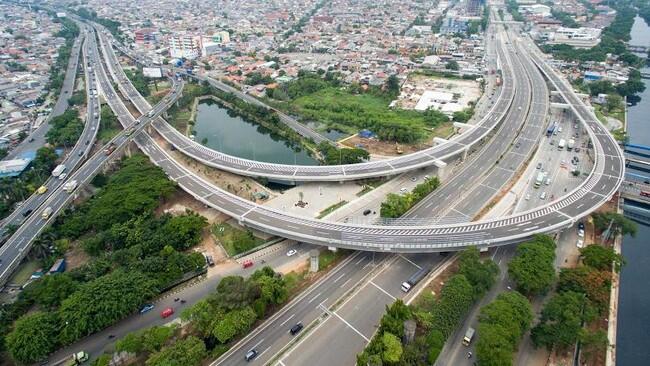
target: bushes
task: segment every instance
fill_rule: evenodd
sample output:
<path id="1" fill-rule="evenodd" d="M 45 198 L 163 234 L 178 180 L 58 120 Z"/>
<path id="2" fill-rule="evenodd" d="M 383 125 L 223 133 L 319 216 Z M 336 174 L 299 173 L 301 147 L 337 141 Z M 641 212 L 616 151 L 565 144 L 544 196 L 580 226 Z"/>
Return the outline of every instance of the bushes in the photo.
<path id="1" fill-rule="evenodd" d="M 624 260 L 622 256 L 616 253 L 613 248 L 608 248 L 598 245 L 592 244 L 580 249 L 580 255 L 584 264 L 595 269 L 603 271 L 609 270 L 613 267 L 618 272 L 624 264 Z"/>
<path id="2" fill-rule="evenodd" d="M 191 336 L 183 340 L 181 340 L 170 346 L 161 350 L 161 351 L 153 354 L 147 359 L 146 366 L 199 366 L 206 355 L 206 347 L 202 340 L 196 337 Z"/>
<path id="3" fill-rule="evenodd" d="M 389 193 L 385 201 L 381 203 L 380 213 L 381 217 L 390 218 L 395 218 L 400 217 L 408 211 L 412 207 L 434 190 L 441 184 L 437 176 L 430 179 L 426 179 L 423 183 L 417 185 L 412 192 L 401 195 Z"/>
<path id="4" fill-rule="evenodd" d="M 353 164 L 364 162 L 369 159 L 369 154 L 366 150 L 358 148 L 338 148 L 325 141 L 318 144 L 318 149 L 322 156 L 326 165 Z"/>
<path id="5" fill-rule="evenodd" d="M 549 302 L 545 304 L 539 324 L 532 329 L 531 337 L 536 347 L 545 346 L 550 350 L 556 346 L 561 349 L 565 349 L 574 345 L 577 340 L 582 328 L 582 323 L 589 311 L 583 313 L 586 302 L 585 295 L 569 291 L 558 293 L 551 298 Z"/>
<path id="6" fill-rule="evenodd" d="M 515 291 L 509 291 L 501 294 L 492 302 L 482 308 L 479 318 L 478 330 L 479 338 L 476 344 L 476 354 L 479 364 L 501 366 L 512 364 L 512 355 L 524 333 L 529 329 L 533 316 L 530 304 L 524 296 Z"/>
<path id="7" fill-rule="evenodd" d="M 73 147 L 83 132 L 83 123 L 78 115 L 78 111 L 74 109 L 69 109 L 63 113 L 63 114 L 53 118 L 50 122 L 51 126 L 52 126 L 46 135 L 47 140 L 51 145 Z"/>
<path id="8" fill-rule="evenodd" d="M 144 97 L 150 96 L 150 90 L 148 84 L 148 82 L 144 76 L 142 69 L 139 68 L 134 71 L 129 70 L 125 70 L 126 75 L 132 83 L 135 89 Z"/>
<path id="9" fill-rule="evenodd" d="M 532 241 L 519 245 L 516 251 L 516 257 L 512 259 L 509 265 L 509 274 L 515 283 L 518 290 L 527 295 L 535 295 L 545 293 L 552 285 L 555 278 L 554 259 L 555 261 L 555 244 L 551 238 L 547 236 L 537 235 Z"/>
<path id="10" fill-rule="evenodd" d="M 19 319 L 14 325 L 14 330 L 6 336 L 6 341 L 7 347 L 13 359 L 21 363 L 33 363 L 43 359 L 56 348 L 56 339 L 58 322 L 55 314 L 43 312 L 36 312 Z"/>
<path id="11" fill-rule="evenodd" d="M 363 352 L 357 356 L 357 365 L 378 364 L 377 361 L 392 364 L 434 364 L 448 337 L 458 326 L 474 302 L 494 283 L 499 268 L 491 260 L 481 261 L 476 248 L 463 251 L 459 265 L 459 273 L 448 279 L 436 300 L 431 293 L 425 292 L 419 300 L 417 307 L 412 308 L 405 305 L 399 299 L 388 308 L 381 320 L 378 332 Z M 415 319 L 420 330 L 413 343 L 407 346 L 398 348 L 392 341 L 394 337 L 401 339 L 404 335 L 403 322 L 409 319 Z M 393 356 L 401 353 L 401 357 L 396 362 Z"/>

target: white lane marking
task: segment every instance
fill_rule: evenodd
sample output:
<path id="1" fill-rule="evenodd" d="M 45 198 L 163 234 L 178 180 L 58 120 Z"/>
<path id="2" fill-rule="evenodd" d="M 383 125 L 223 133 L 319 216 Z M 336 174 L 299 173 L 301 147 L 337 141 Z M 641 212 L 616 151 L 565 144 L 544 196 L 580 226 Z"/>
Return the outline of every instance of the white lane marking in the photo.
<path id="1" fill-rule="evenodd" d="M 530 227 L 526 228 L 523 228 L 522 231 L 530 231 L 538 228 L 540 226 L 538 225 Z"/>
<path id="2" fill-rule="evenodd" d="M 370 281 L 370 285 L 371 284 L 379 290 L 391 298 L 395 301 L 397 299 L 394 296 L 389 293 L 372 281 Z"/>
<path id="3" fill-rule="evenodd" d="M 351 281 L 351 278 L 350 278 L 344 282 L 341 286 L 341 288 L 343 288 L 347 285 L 346 284 Z"/>
<path id="4" fill-rule="evenodd" d="M 355 265 L 359 265 L 364 259 L 365 261 L 365 258 L 367 257 L 363 256 L 355 263 Z"/>
<path id="5" fill-rule="evenodd" d="M 257 343 L 251 347 L 251 350 L 254 349 L 266 339 L 264 338 L 262 339 Z"/>
<path id="6" fill-rule="evenodd" d="M 422 269 L 422 267 L 418 265 L 404 256 L 400 254 L 399 257 L 405 260 L 406 261 L 419 269 Z"/>
<path id="7" fill-rule="evenodd" d="M 285 320 L 281 323 L 280 322 L 279 326 L 283 326 L 285 324 L 295 316 L 295 314 L 293 314 Z"/>
<path id="8" fill-rule="evenodd" d="M 342 274 L 336 278 L 333 282 L 334 283 L 338 282 L 345 274 L 344 272 L 343 274 Z"/>
<path id="9" fill-rule="evenodd" d="M 370 341 L 365 335 L 358 330 L 347 321 L 335 312 L 333 312 L 321 305 L 321 309 L 325 311 L 327 313 L 335 316 L 339 319 L 351 329 L 363 338 L 366 342 Z"/>
<path id="10" fill-rule="evenodd" d="M 308 303 L 312 303 L 314 300 L 320 296 L 322 292 L 320 292 L 317 294 L 308 301 Z"/>

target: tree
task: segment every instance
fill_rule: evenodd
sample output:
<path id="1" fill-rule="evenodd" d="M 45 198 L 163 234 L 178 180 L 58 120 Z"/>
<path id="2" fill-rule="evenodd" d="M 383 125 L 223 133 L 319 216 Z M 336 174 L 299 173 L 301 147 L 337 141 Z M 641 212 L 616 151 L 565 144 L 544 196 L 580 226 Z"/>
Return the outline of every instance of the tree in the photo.
<path id="1" fill-rule="evenodd" d="M 609 270 L 605 271 L 601 271 L 587 266 L 582 266 L 575 268 L 566 268 L 561 270 L 559 277 L 557 288 L 557 292 L 569 291 L 581 293 L 585 294 L 591 303 L 599 313 L 603 313 L 608 309 L 609 303 L 609 296 L 611 284 L 611 274 Z"/>
<path id="2" fill-rule="evenodd" d="M 55 313 L 35 312 L 24 316 L 17 320 L 13 327 L 13 331 L 6 336 L 6 340 L 7 347 L 13 359 L 21 363 L 32 363 L 43 360 L 47 355 L 56 349 L 57 344 L 56 340 L 57 328 L 57 319 Z"/>
<path id="3" fill-rule="evenodd" d="M 457 62 L 458 61 L 452 60 L 448 62 L 447 62 L 445 66 L 445 68 L 449 70 L 457 71 L 459 70 L 459 66 Z"/>
<path id="4" fill-rule="evenodd" d="M 595 227 L 600 231 L 604 231 L 611 227 L 614 235 L 629 235 L 633 237 L 635 236 L 638 229 L 636 223 L 620 214 L 613 212 L 606 212 L 604 213 L 593 213 L 592 216 Z"/>
<path id="5" fill-rule="evenodd" d="M 508 270 L 509 274 L 516 284 L 517 289 L 528 295 L 535 295 L 545 293 L 551 286 L 555 278 L 555 270 L 553 264 L 555 257 L 555 245 L 553 244 L 552 248 L 543 242 L 537 240 L 519 245 L 516 252 L 516 257 L 511 260 L 508 266 Z"/>
<path id="6" fill-rule="evenodd" d="M 179 341 L 168 347 L 164 348 L 160 351 L 153 354 L 146 361 L 146 366 L 199 366 L 206 355 L 206 348 L 204 342 L 200 339 L 194 336 L 190 336 L 185 339 Z"/>
<path id="7" fill-rule="evenodd" d="M 382 358 L 383 361 L 389 363 L 397 363 L 400 359 L 402 355 L 403 351 L 400 339 L 394 335 L 388 332 L 384 332 L 382 338 L 383 349 Z"/>
<path id="8" fill-rule="evenodd" d="M 386 196 L 386 200 L 381 203 L 380 212 L 380 217 L 391 218 L 395 218 L 399 217 L 407 211 L 411 207 L 410 196 L 406 195 L 401 195 L 390 193 Z"/>
<path id="9" fill-rule="evenodd" d="M 257 316 L 254 310 L 249 307 L 243 307 L 245 308 L 229 311 L 219 320 L 215 324 L 212 334 L 219 342 L 226 343 L 238 335 L 243 334 L 250 329 L 250 328 L 255 321 Z"/>
<path id="10" fill-rule="evenodd" d="M 605 109 L 609 112 L 611 112 L 620 108 L 623 102 L 623 98 L 620 96 L 616 94 L 608 94 L 606 97 Z"/>
<path id="11" fill-rule="evenodd" d="M 391 95 L 395 96 L 399 94 L 400 88 L 400 82 L 398 78 L 395 74 L 391 74 L 388 78 L 386 82 L 386 89 L 390 95 Z"/>
<path id="12" fill-rule="evenodd" d="M 72 278 L 68 273 L 56 274 L 58 275 L 46 276 L 31 283 L 24 289 L 23 294 L 26 297 L 34 300 L 38 304 L 46 308 L 53 309 L 59 306 L 63 300 L 64 300 L 78 289 L 79 283 L 72 279 Z"/>
<path id="13" fill-rule="evenodd" d="M 614 270 L 618 272 L 625 263 L 623 257 L 615 252 L 613 248 L 607 248 L 596 244 L 592 244 L 580 249 L 580 254 L 585 265 L 601 270 L 608 270 L 614 266 Z"/>
<path id="14" fill-rule="evenodd" d="M 116 350 L 120 352 L 123 351 L 134 353 L 148 352 L 150 353 L 160 351 L 161 349 L 174 333 L 176 326 L 154 326 L 149 328 L 127 334 L 125 337 L 116 342 Z"/>
<path id="15" fill-rule="evenodd" d="M 458 273 L 464 275 L 472 285 L 474 289 L 475 297 L 478 298 L 488 291 L 490 287 L 494 284 L 497 275 L 499 271 L 499 267 L 491 260 L 481 261 L 479 250 L 475 247 L 465 250 L 460 254 L 459 267 Z"/>
<path id="16" fill-rule="evenodd" d="M 532 329 L 531 334 L 532 339 L 536 347 L 544 346 L 550 350 L 556 347 L 563 349 L 573 346 L 577 340 L 582 328 L 583 315 L 583 309 L 586 300 L 584 294 L 569 291 L 559 293 L 552 297 L 548 303 L 544 306 L 539 324 Z"/>

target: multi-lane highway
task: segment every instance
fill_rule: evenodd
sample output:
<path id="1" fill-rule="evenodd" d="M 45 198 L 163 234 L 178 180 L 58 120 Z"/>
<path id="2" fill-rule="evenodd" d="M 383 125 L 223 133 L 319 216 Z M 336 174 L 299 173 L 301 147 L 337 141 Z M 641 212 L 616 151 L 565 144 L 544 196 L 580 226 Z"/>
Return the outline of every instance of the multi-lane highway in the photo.
<path id="1" fill-rule="evenodd" d="M 82 166 L 51 189 L 44 200 L 31 214 L 27 219 L 7 241 L 0 249 L 0 284 L 5 284 L 12 272 L 28 252 L 34 239 L 40 234 L 45 227 L 51 223 L 60 211 L 70 203 L 75 196 L 75 192 L 69 193 L 63 190 L 63 184 L 75 180 L 82 186 L 88 183 L 102 168 L 106 162 L 117 156 L 116 152 L 125 147 L 131 140 L 135 136 L 147 126 L 151 120 L 169 108 L 179 96 L 182 89 L 182 83 L 174 83 L 170 96 L 165 97 L 162 101 L 151 110 L 151 116 L 143 116 L 137 121 L 131 118 L 130 122 L 131 131 L 124 131 L 113 138 L 107 145 L 112 144 L 116 147 L 112 154 L 106 155 L 102 149 L 89 158 Z M 76 160 L 70 164 L 75 165 L 82 160 L 92 147 L 90 143 L 95 137 L 97 130 L 99 114 L 99 103 L 97 97 L 89 99 L 89 116 L 94 122 L 89 121 L 86 125 L 90 127 L 86 140 L 76 146 L 72 156 L 76 156 Z M 116 99 L 115 93 L 111 94 L 112 86 L 105 79 L 105 75 L 100 75 L 96 68 L 91 72 L 87 70 L 88 90 L 101 90 L 103 94 Z M 92 65 L 96 65 L 98 53 L 94 36 L 89 36 L 87 57 Z M 51 208 L 54 212 L 46 219 L 42 219 L 42 213 L 46 208 Z"/>
<path id="2" fill-rule="evenodd" d="M 466 223 L 432 225 L 427 221 L 391 226 L 324 222 L 309 218 L 300 217 L 259 205 L 235 196 L 193 175 L 162 150 L 157 150 L 151 158 L 158 164 L 184 189 L 189 192 L 198 200 L 235 218 L 242 224 L 280 236 L 316 244 L 363 250 L 410 252 L 423 252 L 455 250 L 474 245 L 489 246 L 523 241 L 534 234 L 552 232 L 571 225 L 575 220 L 588 214 L 610 198 L 616 191 L 621 181 L 623 172 L 622 153 L 611 136 L 595 122 L 596 118 L 575 95 L 569 88 L 562 93 L 572 95 L 571 102 L 577 106 L 576 111 L 584 116 L 580 121 L 591 121 L 584 126 L 596 132 L 590 132 L 597 153 L 595 158 L 598 162 L 582 185 L 546 205 L 507 217 Z M 118 85 L 131 97 L 134 93 L 121 83 L 129 84 L 128 80 L 117 78 Z M 141 97 L 132 101 L 141 111 L 146 109 Z M 105 47 L 105 58 L 113 51 Z M 509 69 L 502 66 L 506 80 Z M 109 59 L 109 65 L 120 66 L 116 62 Z M 604 150 L 610 154 L 598 153 Z"/>
<path id="3" fill-rule="evenodd" d="M 63 114 L 68 106 L 67 100 L 73 91 L 75 83 L 81 44 L 86 49 L 85 39 L 86 31 L 82 28 L 80 35 L 76 41 L 71 52 L 71 56 L 59 98 L 47 120 L 16 148 L 10 152 L 9 157 L 14 158 L 27 151 L 34 151 L 45 145 L 45 136 L 50 127 L 49 122 L 52 118 Z M 84 146 L 84 141 L 89 140 L 94 141 L 94 134 L 99 125 L 99 118 L 94 118 L 93 113 L 98 107 L 96 102 L 88 98 L 86 122 L 82 134 L 75 145 L 62 162 L 71 171 L 83 159 L 83 155 L 91 146 Z M 26 218 L 30 212 L 40 206 L 47 196 L 34 194 L 28 198 L 8 216 L 2 220 L 1 224 L 3 229 L 8 225 L 20 225 Z M 61 181 L 55 178 L 50 178 L 43 184 L 50 190 L 60 185 Z M 90 76 L 85 72 L 86 81 Z"/>
<path id="4" fill-rule="evenodd" d="M 445 160 L 467 153 L 500 124 L 512 101 L 514 94 L 514 88 L 509 78 L 510 70 L 505 70 L 504 82 L 502 87 L 498 89 L 497 94 L 492 96 L 490 111 L 483 119 L 463 133 L 448 141 L 421 151 L 380 161 L 348 165 L 312 166 L 278 164 L 254 161 L 225 154 L 206 147 L 190 139 L 174 128 L 161 118 L 152 124 L 161 136 L 183 153 L 207 165 L 242 175 L 268 178 L 286 181 L 337 181 L 354 180 L 381 176 L 394 175 L 422 167 L 434 165 L 441 167 L 447 166 Z M 99 32 L 101 44 L 104 48 L 110 73 L 119 81 L 126 81 L 126 77 L 111 47 L 112 43 L 106 31 Z M 118 84 L 119 89 L 130 98 L 138 110 L 143 113 L 150 108 L 149 104 L 129 82 Z M 194 76 L 200 80 L 208 81 L 216 87 L 230 91 L 234 88 L 209 78 Z M 504 66 L 503 56 L 499 50 L 499 63 Z M 256 99 L 244 94 L 248 101 Z"/>

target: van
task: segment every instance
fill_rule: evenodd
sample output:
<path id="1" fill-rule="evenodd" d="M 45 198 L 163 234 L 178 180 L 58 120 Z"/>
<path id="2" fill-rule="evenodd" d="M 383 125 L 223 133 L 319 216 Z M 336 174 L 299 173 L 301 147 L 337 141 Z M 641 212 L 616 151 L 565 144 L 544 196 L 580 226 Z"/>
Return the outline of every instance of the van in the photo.
<path id="1" fill-rule="evenodd" d="M 301 331 L 303 328 L 303 324 L 299 322 L 292 327 L 291 326 L 290 333 L 292 335 L 294 335 Z"/>
<path id="2" fill-rule="evenodd" d="M 254 359 L 258 354 L 256 350 L 255 349 L 251 349 L 251 350 L 247 352 L 245 356 L 245 360 L 248 362 Z"/>

